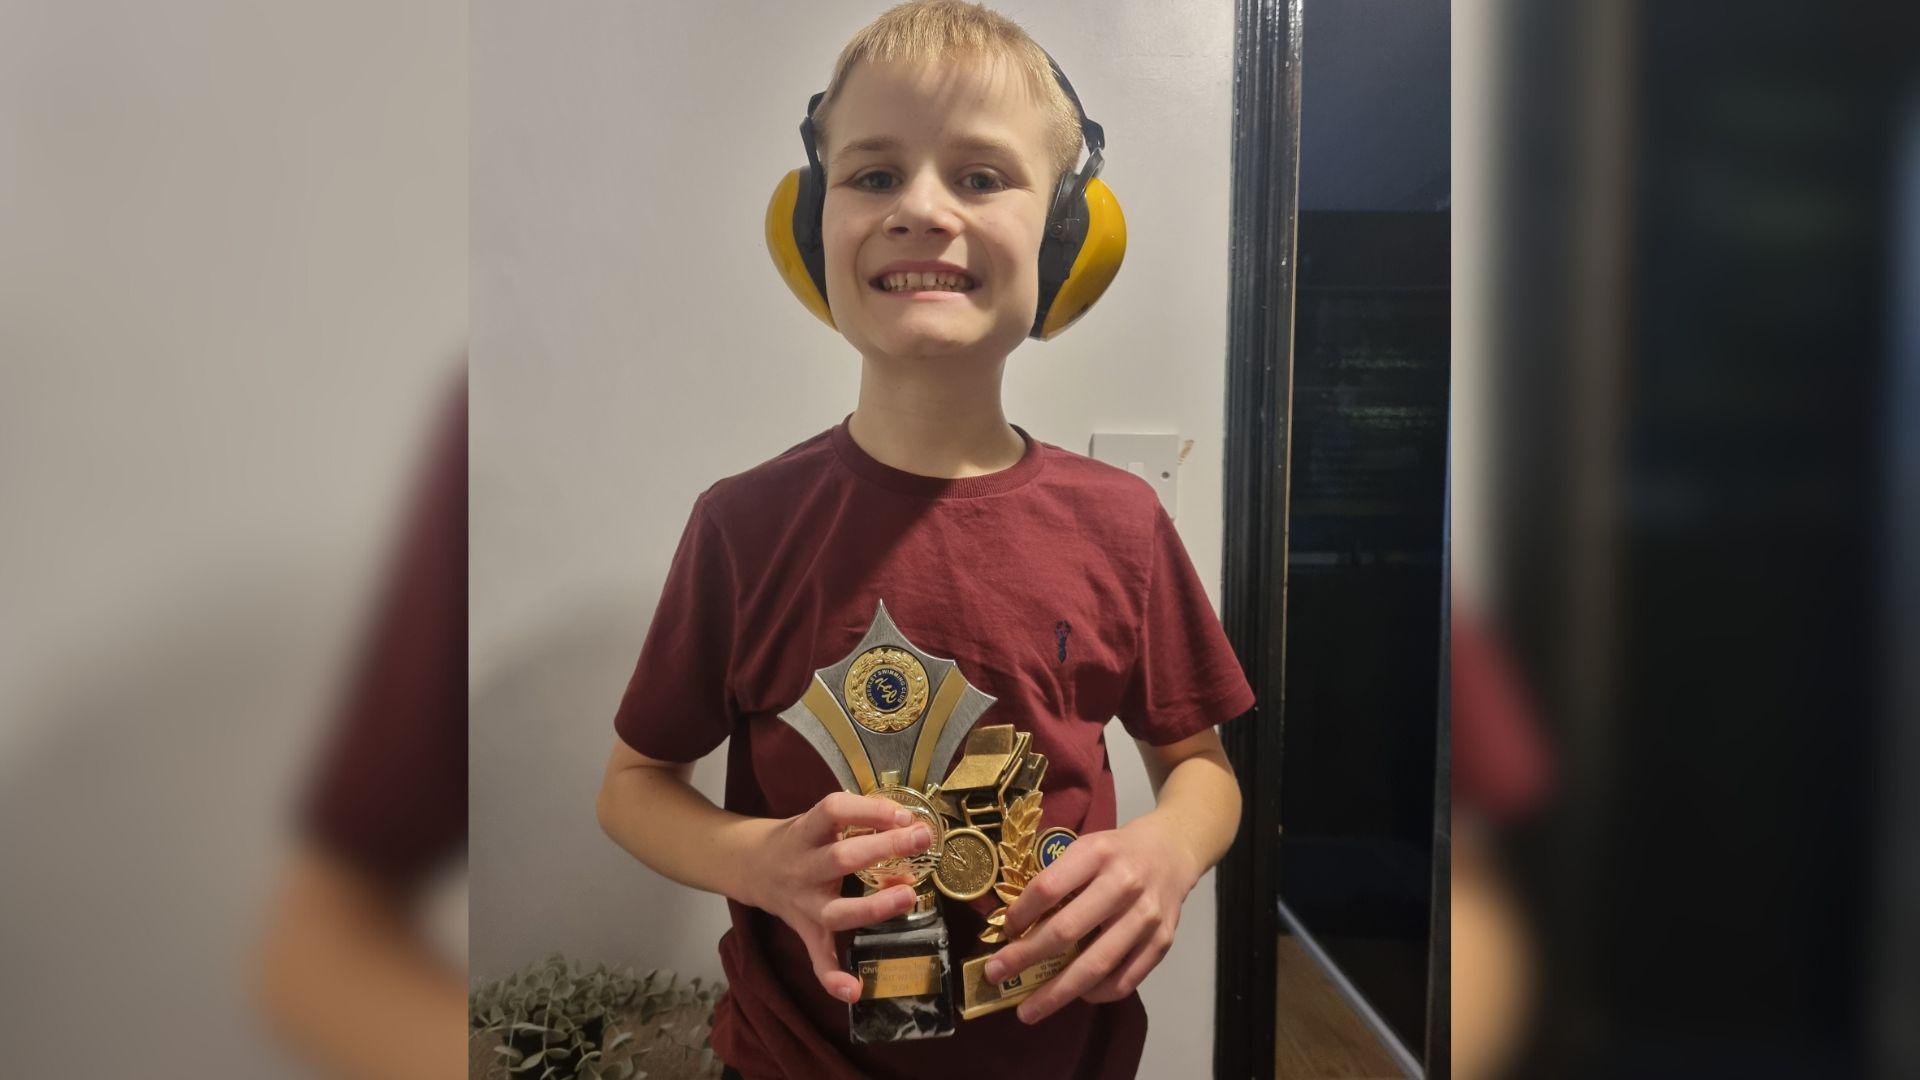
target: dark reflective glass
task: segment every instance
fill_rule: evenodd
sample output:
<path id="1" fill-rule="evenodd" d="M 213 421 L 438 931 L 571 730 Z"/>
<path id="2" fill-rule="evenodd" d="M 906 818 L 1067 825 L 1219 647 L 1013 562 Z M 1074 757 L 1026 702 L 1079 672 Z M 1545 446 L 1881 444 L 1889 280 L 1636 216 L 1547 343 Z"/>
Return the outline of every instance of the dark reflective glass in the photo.
<path id="1" fill-rule="evenodd" d="M 1425 1047 L 1433 870 L 1434 792 L 1442 633 L 1442 560 L 1449 360 L 1448 5 L 1362 2 L 1307 6 L 1303 53 L 1298 238 L 1293 369 L 1284 728 L 1280 779 L 1279 899 L 1415 1057 Z"/>

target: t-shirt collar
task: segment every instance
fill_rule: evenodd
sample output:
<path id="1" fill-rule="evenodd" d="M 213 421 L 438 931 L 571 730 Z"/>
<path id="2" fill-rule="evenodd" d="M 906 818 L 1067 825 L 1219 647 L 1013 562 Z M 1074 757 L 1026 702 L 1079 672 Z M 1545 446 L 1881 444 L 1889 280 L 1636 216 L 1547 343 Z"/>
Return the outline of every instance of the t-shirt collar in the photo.
<path id="1" fill-rule="evenodd" d="M 854 441 L 848 429 L 849 415 L 830 432 L 830 440 L 840 460 L 858 477 L 894 492 L 935 499 L 960 499 L 999 494 L 1021 486 L 1033 479 L 1044 465 L 1039 445 L 1020 425 L 1010 424 L 1026 444 L 1022 457 L 1010 467 L 990 474 L 957 478 L 932 477 L 909 472 L 887 465 L 872 457 Z"/>

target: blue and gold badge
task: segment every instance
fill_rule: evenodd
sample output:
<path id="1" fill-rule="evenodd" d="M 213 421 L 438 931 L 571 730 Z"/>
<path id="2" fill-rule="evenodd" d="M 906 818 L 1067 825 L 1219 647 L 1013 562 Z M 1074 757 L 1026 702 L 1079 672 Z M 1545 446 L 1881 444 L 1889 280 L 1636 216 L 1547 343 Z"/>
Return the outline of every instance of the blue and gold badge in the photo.
<path id="1" fill-rule="evenodd" d="M 848 669 L 843 686 L 844 695 L 854 720 L 869 730 L 879 733 L 898 732 L 914 724 L 926 710 L 928 696 L 928 677 L 918 658 L 906 650 L 892 647 L 875 647 L 860 655 Z"/>
<path id="2" fill-rule="evenodd" d="M 1043 832 L 1035 841 L 1035 851 L 1037 860 L 1042 870 L 1052 865 L 1077 837 L 1075 832 L 1064 827 L 1054 827 Z"/>

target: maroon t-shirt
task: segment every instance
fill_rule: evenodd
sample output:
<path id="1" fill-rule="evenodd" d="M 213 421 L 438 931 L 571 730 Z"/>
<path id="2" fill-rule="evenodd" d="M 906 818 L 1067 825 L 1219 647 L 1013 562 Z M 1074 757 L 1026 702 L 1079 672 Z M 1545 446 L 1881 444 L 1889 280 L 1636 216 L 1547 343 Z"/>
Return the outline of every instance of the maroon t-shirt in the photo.
<path id="1" fill-rule="evenodd" d="M 1538 711 L 1517 666 L 1495 631 L 1474 617 L 1455 614 L 1450 627 L 1451 773 L 1451 797 L 1455 811 L 1476 813 L 1503 824 L 1513 824 L 1537 811 L 1553 787 L 1553 759 L 1538 724 Z"/>
<path id="2" fill-rule="evenodd" d="M 839 786 L 813 747 L 776 716 L 803 695 L 814 672 L 848 656 L 868 631 L 880 600 L 909 642 L 932 655 L 954 658 L 967 681 L 997 699 L 976 724 L 1014 724 L 1047 759 L 1041 823 L 1086 833 L 1116 827 L 1115 795 L 1103 729 L 1116 716 L 1135 738 L 1166 745 L 1248 711 L 1255 700 L 1171 521 L 1147 482 L 1113 467 L 1032 439 L 1016 465 L 986 476 L 942 480 L 908 473 L 878 462 L 853 442 L 844 422 L 763 464 L 712 485 L 695 503 L 614 725 L 629 746 L 655 759 L 692 762 L 730 739 L 725 806 L 744 815 L 784 817 L 802 813 Z M 820 988 L 798 935 L 761 910 L 730 902 L 733 926 L 719 944 L 729 990 L 716 1011 L 712 1042 L 720 1057 L 748 1077 L 977 1079 L 988 1065 L 1001 1077 L 1133 1077 L 1143 1047 L 1147 1017 L 1137 994 L 1107 1005 L 1074 1002 L 1037 1026 L 1022 1025 L 1012 1010 L 960 1022 L 951 1038 L 858 1046 L 848 1040 L 847 1007 Z M 990 894 L 969 905 L 943 899 L 956 964 L 987 950 L 976 937 L 996 901 Z"/>
<path id="3" fill-rule="evenodd" d="M 466 705 L 467 557 L 467 394 L 464 370 L 437 422 L 428 463 L 410 496 L 399 546 L 390 558 L 374 621 L 361 643 L 352 680 L 341 702 L 329 744 L 301 808 L 303 830 L 311 840 L 393 888 L 403 890 L 463 848 L 467 837 Z"/>

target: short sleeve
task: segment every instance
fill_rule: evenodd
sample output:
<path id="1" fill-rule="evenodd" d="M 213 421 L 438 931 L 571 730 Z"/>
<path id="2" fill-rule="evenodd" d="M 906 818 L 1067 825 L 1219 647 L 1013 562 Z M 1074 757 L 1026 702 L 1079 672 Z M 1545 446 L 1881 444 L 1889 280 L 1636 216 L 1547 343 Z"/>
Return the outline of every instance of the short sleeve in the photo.
<path id="1" fill-rule="evenodd" d="M 650 627 L 615 718 L 616 733 L 637 752 L 659 760 L 689 762 L 704 756 L 728 737 L 738 716 L 729 681 L 734 639 L 735 575 L 728 549 L 711 516 L 707 493 L 697 498 L 674 555 Z"/>
<path id="2" fill-rule="evenodd" d="M 1538 721 L 1539 710 L 1510 654 L 1491 628 L 1472 618 L 1455 615 L 1451 623 L 1449 676 L 1451 721 L 1451 797 L 1457 807 L 1474 810 L 1504 824 L 1521 820 L 1538 808 L 1553 786 L 1553 762 Z"/>
<path id="3" fill-rule="evenodd" d="M 467 438 L 465 381 L 461 381 L 440 422 L 430 463 L 412 493 L 397 549 L 390 556 L 373 621 L 365 632 L 319 768 L 310 782 L 299 814 L 303 835 L 393 888 L 403 889 L 463 849 L 467 834 Z"/>
<path id="4" fill-rule="evenodd" d="M 1252 708 L 1255 697 L 1170 518 L 1156 500 L 1153 509 L 1155 518 L 1148 556 L 1148 578 L 1136 655 L 1117 715 L 1132 737 L 1157 746 L 1171 743 L 1227 721 Z"/>

